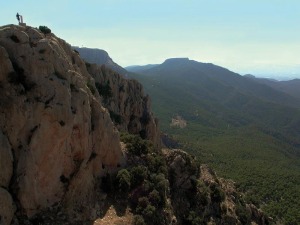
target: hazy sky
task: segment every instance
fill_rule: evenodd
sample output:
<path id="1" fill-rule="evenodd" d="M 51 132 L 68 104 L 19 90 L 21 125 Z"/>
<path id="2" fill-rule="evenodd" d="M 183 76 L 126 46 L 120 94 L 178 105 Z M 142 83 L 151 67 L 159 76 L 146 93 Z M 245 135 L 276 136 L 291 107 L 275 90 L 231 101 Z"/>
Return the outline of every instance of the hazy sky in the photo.
<path id="1" fill-rule="evenodd" d="M 102 49 L 106 50 L 115 61 L 122 66 L 159 63 L 170 57 L 186 57 L 203 62 L 209 62 L 226 67 L 242 74 L 249 73 L 270 76 L 281 76 L 300 77 L 300 0 L 146 0 L 53 0 L 49 1 L 19 0 L 0 0 L 0 25 L 18 23 L 15 16 L 17 12 L 24 16 L 25 22 L 29 25 L 35 27 L 46 25 L 57 35 L 73 45 Z"/>

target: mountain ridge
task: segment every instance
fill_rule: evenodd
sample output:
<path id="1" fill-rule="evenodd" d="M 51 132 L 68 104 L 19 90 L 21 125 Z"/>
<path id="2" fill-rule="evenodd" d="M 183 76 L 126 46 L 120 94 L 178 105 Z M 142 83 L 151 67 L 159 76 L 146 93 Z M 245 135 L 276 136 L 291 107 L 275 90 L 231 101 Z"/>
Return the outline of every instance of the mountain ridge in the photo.
<path id="1" fill-rule="evenodd" d="M 122 67 L 115 63 L 106 51 L 101 49 L 94 48 L 80 47 L 76 46 L 72 46 L 72 48 L 76 50 L 85 61 L 89 63 L 92 63 L 100 65 L 105 65 L 109 68 L 119 73 L 119 74 L 126 75 L 128 72 Z"/>
<path id="2" fill-rule="evenodd" d="M 202 63 L 186 58 L 183 61 L 182 58 L 173 58 L 169 61 L 167 60 L 161 64 L 158 65 L 151 68 L 144 69 L 140 66 L 139 70 L 135 70 L 135 74 L 142 70 L 143 75 L 149 75 L 156 76 L 157 73 L 162 73 L 166 72 L 163 76 L 168 76 L 171 80 L 173 75 L 178 77 L 179 73 L 184 74 L 190 74 L 188 79 L 192 79 L 192 77 L 201 77 L 206 79 L 212 79 L 223 82 L 226 86 L 231 86 L 238 89 L 238 91 L 258 97 L 262 98 L 265 100 L 277 103 L 284 105 L 288 105 L 294 107 L 300 107 L 300 101 L 299 99 L 289 95 L 286 93 L 273 88 L 268 85 L 258 83 L 252 80 L 242 76 L 227 69 L 210 63 Z M 176 71 L 179 69 L 181 71 Z"/>

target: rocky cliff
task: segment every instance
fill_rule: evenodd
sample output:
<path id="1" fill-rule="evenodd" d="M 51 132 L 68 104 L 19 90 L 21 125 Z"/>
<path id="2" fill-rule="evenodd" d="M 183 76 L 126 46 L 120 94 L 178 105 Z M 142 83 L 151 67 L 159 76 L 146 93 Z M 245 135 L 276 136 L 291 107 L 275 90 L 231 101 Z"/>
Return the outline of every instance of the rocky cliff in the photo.
<path id="1" fill-rule="evenodd" d="M 102 99 L 103 106 L 107 108 L 114 123 L 118 130 L 138 135 L 145 139 L 152 141 L 156 146 L 160 146 L 160 133 L 158 129 L 158 123 L 151 113 L 151 102 L 149 96 L 144 94 L 143 88 L 141 84 L 135 80 L 124 79 L 123 76 L 110 69 L 103 65 L 100 67 L 95 64 L 87 64 L 87 69 L 90 74 L 92 74 L 95 80 L 95 85 Z"/>
<path id="2" fill-rule="evenodd" d="M 86 64 L 68 43 L 52 34 L 44 34 L 40 31 L 31 27 L 9 25 L 0 27 L 0 166 L 0 221 L 4 224 L 9 224 L 19 218 L 32 218 L 36 215 L 50 209 L 58 208 L 65 214 L 74 221 L 87 221 L 95 217 L 95 199 L 100 177 L 116 170 L 125 163 L 120 144 L 118 127 L 123 130 L 141 134 L 155 141 L 158 136 L 155 121 L 150 112 L 149 100 L 143 93 L 142 86 L 135 81 L 126 80 L 115 73 L 94 65 L 87 69 Z M 119 119 L 116 127 L 113 122 L 117 117 Z M 102 95 L 107 89 L 110 96 Z"/>

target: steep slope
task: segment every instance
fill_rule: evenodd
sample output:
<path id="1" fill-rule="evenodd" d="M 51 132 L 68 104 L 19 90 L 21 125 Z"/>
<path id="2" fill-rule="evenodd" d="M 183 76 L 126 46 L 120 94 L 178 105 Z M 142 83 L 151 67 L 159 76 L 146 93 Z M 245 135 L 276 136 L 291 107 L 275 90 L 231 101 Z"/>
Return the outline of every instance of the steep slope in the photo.
<path id="1" fill-rule="evenodd" d="M 287 224 L 297 224 L 300 218 L 300 214 L 294 210 L 300 207 L 295 199 L 300 199 L 299 192 L 295 191 L 299 188 L 300 166 L 300 132 L 299 128 L 300 120 L 300 113 L 298 107 L 292 107 L 298 104 L 296 99 L 269 87 L 255 82 L 222 68 L 209 64 L 198 63 L 187 59 L 171 59 L 160 65 L 144 71 L 140 74 L 133 74 L 129 75 L 142 83 L 153 101 L 153 109 L 159 119 L 162 130 L 168 133 L 190 152 L 198 156 L 202 162 L 210 164 L 221 175 L 239 182 L 239 187 L 243 190 L 248 192 L 248 197 L 254 203 L 262 206 L 274 217 L 280 216 Z M 186 126 L 176 126 L 171 122 L 180 120 Z"/>
<path id="2" fill-rule="evenodd" d="M 114 62 L 110 57 L 106 51 L 99 49 L 95 49 L 82 47 L 82 48 L 75 46 L 71 47 L 80 54 L 80 57 L 89 63 L 92 63 L 100 65 L 104 65 L 109 68 L 119 73 L 119 74 L 126 75 L 127 73 L 127 71 L 123 68 Z"/>
<path id="3" fill-rule="evenodd" d="M 119 133 L 112 120 L 114 113 L 123 118 L 119 125 L 122 130 L 135 133 L 142 133 L 154 142 L 158 141 L 157 127 L 150 111 L 149 101 L 143 93 L 141 85 L 134 81 L 125 80 L 121 76 L 94 65 L 93 71 L 88 71 L 84 62 L 69 44 L 52 34 L 45 35 L 38 30 L 30 27 L 9 25 L 0 28 L 0 152 L 1 156 L 0 173 L 0 207 L 1 223 L 7 224 L 18 219 L 23 223 L 26 218 L 32 219 L 49 211 L 62 215 L 68 221 L 89 221 L 96 217 L 96 211 L 99 207 L 97 202 L 102 177 L 119 169 L 125 162 L 120 143 Z M 105 86 L 106 79 L 111 81 L 111 99 L 117 99 L 115 107 L 112 102 L 109 110 L 104 107 L 104 98 L 94 84 Z M 120 92 L 116 87 L 123 87 Z"/>
<path id="4" fill-rule="evenodd" d="M 145 139 L 151 140 L 156 146 L 160 146 L 160 140 L 157 122 L 152 115 L 150 107 L 151 102 L 149 96 L 145 96 L 142 85 L 135 80 L 129 80 L 125 79 L 119 74 L 108 68 L 103 65 L 100 67 L 94 64 L 86 66 L 91 75 L 92 73 L 95 80 L 95 86 L 102 98 L 102 104 L 107 108 L 114 123 L 119 130 L 139 135 Z"/>
<path id="5" fill-rule="evenodd" d="M 114 208 L 123 208 L 123 212 L 126 205 L 130 205 L 132 215 L 129 216 L 134 224 L 161 225 L 175 224 L 180 225 L 209 224 L 269 224 L 271 220 L 263 213 L 254 206 L 248 203 L 243 199 L 242 194 L 237 191 L 232 181 L 225 180 L 217 177 L 215 173 L 205 165 L 199 166 L 195 158 L 183 151 L 178 149 L 164 149 L 160 151 L 152 146 L 149 142 L 135 136 L 124 134 L 120 138 L 125 144 L 125 151 L 128 163 L 126 168 L 119 171 L 116 177 L 112 178 L 115 182 L 114 188 L 108 190 L 108 195 L 114 198 L 116 203 L 120 203 L 124 206 L 116 204 Z"/>

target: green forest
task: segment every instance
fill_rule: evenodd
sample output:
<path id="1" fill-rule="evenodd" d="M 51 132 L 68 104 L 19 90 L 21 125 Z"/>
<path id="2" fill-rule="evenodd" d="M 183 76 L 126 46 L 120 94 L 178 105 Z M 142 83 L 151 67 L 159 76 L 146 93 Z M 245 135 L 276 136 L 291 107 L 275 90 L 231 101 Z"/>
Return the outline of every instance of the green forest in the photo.
<path id="1" fill-rule="evenodd" d="M 222 68 L 209 64 L 193 63 L 178 63 L 174 64 L 166 63 L 144 70 L 138 71 L 129 77 L 136 79 L 141 82 L 152 99 L 152 103 L 154 114 L 159 120 L 160 129 L 178 142 L 181 148 L 196 156 L 201 163 L 207 164 L 213 168 L 219 176 L 234 180 L 241 191 L 246 192 L 246 198 L 264 211 L 271 217 L 285 224 L 300 224 L 300 142 L 300 121 L 299 100 L 267 86 L 248 79 Z M 172 118 L 179 116 L 186 121 L 187 126 L 183 128 L 170 125 Z"/>

